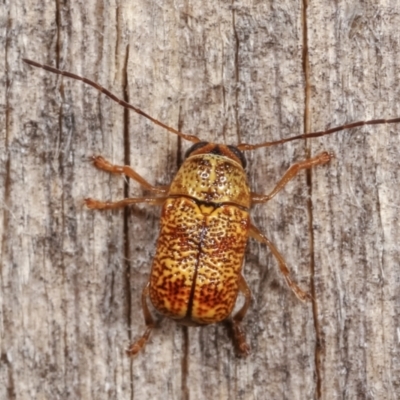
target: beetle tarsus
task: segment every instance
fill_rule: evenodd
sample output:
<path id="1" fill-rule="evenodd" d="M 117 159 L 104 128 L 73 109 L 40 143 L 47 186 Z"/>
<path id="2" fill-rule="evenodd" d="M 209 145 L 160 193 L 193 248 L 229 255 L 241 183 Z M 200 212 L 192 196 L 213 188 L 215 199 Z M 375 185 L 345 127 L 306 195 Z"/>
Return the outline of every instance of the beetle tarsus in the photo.
<path id="1" fill-rule="evenodd" d="M 245 333 L 244 332 L 239 323 L 235 321 L 232 322 L 234 344 L 236 348 L 239 357 L 247 357 L 250 353 L 250 347 L 246 341 Z"/>
<path id="2" fill-rule="evenodd" d="M 284 277 L 289 287 L 293 292 L 298 299 L 304 302 L 313 300 L 313 298 L 310 293 L 303 290 L 291 279 L 290 275 L 284 275 Z"/>
<path id="3" fill-rule="evenodd" d="M 293 289 L 293 286 L 294 286 L 298 287 L 294 283 L 292 287 L 291 285 L 290 288 L 291 288 L 298 299 L 304 302 L 313 300 L 313 298 L 310 293 L 297 289 L 299 288 Z"/>
<path id="4" fill-rule="evenodd" d="M 116 173 L 123 173 L 123 168 L 118 166 L 115 166 L 106 160 L 104 157 L 100 156 L 93 156 L 92 155 L 91 160 L 96 168 L 107 172 Z"/>
<path id="5" fill-rule="evenodd" d="M 133 357 L 137 355 L 145 346 L 148 340 L 150 335 L 153 328 L 153 326 L 149 326 L 146 330 L 142 337 L 138 340 L 130 345 L 126 352 L 128 356 Z"/>
<path id="6" fill-rule="evenodd" d="M 94 199 L 90 198 L 85 198 L 84 200 L 86 207 L 88 207 L 90 209 L 102 209 L 106 207 L 104 206 L 106 203 L 98 201 Z"/>

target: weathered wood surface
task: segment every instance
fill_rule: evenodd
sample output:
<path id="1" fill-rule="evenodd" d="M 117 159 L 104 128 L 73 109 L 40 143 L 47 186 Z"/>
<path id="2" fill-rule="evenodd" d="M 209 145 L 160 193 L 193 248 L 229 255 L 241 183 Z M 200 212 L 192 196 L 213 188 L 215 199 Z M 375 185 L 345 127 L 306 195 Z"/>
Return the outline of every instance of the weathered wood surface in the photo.
<path id="1" fill-rule="evenodd" d="M 400 126 L 377 126 L 340 133 L 324 138 L 255 151 L 247 155 L 249 180 L 255 191 L 267 192 L 292 163 L 327 149 L 337 157 L 328 165 L 299 176 L 269 204 L 253 208 L 253 221 L 277 245 L 303 288 L 312 288 L 313 303 L 301 304 L 287 288 L 268 249 L 252 241 L 249 245 L 244 274 L 253 292 L 253 303 L 244 323 L 253 353 L 245 360 L 236 358 L 224 325 L 186 329 L 165 320 L 155 332 L 145 351 L 132 361 L 123 353 L 129 342 L 144 331 L 139 295 L 148 278 L 157 232 L 158 209 L 138 206 L 129 211 L 93 212 L 82 207 L 82 199 L 89 196 L 100 199 L 118 199 L 124 197 L 124 179 L 94 170 L 87 158 L 99 153 L 117 163 L 127 163 L 151 182 L 167 185 L 176 171 L 188 144 L 120 107 L 84 84 L 25 66 L 20 59 L 26 57 L 92 78 L 166 123 L 209 140 L 231 143 L 244 142 L 255 143 L 357 120 L 400 116 L 400 5 L 397 0 L 336 1 L 311 1 L 305 13 L 301 1 L 202 1 L 197 4 L 180 1 L 149 2 L 142 0 L 59 2 L 44 0 L 11 0 L 0 5 L 0 180 L 0 270 L 0 399 L 396 399 L 400 397 L 399 338 L 400 334 L 399 171 Z M 142 190 L 131 182 L 130 194 L 139 196 Z M 306 75 L 303 66 L 305 48 L 308 53 Z"/>

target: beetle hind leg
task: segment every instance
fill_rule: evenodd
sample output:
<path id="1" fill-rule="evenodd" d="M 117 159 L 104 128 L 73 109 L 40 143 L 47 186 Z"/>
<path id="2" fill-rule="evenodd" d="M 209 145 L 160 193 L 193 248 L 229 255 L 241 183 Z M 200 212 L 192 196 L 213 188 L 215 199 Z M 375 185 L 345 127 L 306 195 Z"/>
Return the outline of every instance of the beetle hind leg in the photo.
<path id="1" fill-rule="evenodd" d="M 242 275 L 240 273 L 239 278 L 239 291 L 244 295 L 245 299 L 244 303 L 240 310 L 234 315 L 231 322 L 232 326 L 233 334 L 233 339 L 234 345 L 237 351 L 239 356 L 246 357 L 250 352 L 250 347 L 246 341 L 245 333 L 241 325 L 241 323 L 249 307 L 251 299 L 251 291 Z"/>
<path id="2" fill-rule="evenodd" d="M 292 280 L 290 272 L 285 261 L 283 257 L 276 248 L 265 235 L 260 232 L 254 225 L 251 225 L 250 232 L 250 236 L 258 241 L 267 245 L 278 262 L 281 272 L 287 284 L 299 300 L 304 301 L 311 300 L 312 298 L 310 294 L 304 291 Z"/>
<path id="3" fill-rule="evenodd" d="M 144 348 L 149 338 L 151 333 L 155 326 L 155 322 L 151 314 L 147 304 L 147 298 L 149 294 L 149 284 L 147 284 L 143 290 L 142 295 L 142 305 L 144 317 L 145 319 L 146 329 L 144 333 L 141 338 L 134 342 L 130 345 L 126 352 L 130 357 L 134 357 L 138 353 Z"/>

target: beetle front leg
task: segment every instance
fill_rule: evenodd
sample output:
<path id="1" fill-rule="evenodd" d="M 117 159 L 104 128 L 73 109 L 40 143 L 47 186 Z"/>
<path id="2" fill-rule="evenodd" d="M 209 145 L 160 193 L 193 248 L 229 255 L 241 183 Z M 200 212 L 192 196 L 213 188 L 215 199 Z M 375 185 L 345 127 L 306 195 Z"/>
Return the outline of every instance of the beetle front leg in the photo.
<path id="1" fill-rule="evenodd" d="M 106 160 L 101 156 L 93 156 L 92 159 L 94 166 L 99 169 L 108 172 L 116 174 L 122 174 L 134 180 L 139 183 L 142 187 L 153 192 L 162 193 L 167 193 L 168 187 L 161 186 L 159 187 L 151 185 L 151 184 L 133 170 L 130 166 L 124 165 L 115 165 Z"/>
<path id="2" fill-rule="evenodd" d="M 271 243 L 267 237 L 263 234 L 253 225 L 251 225 L 249 233 L 250 236 L 258 241 L 267 245 L 278 262 L 280 270 L 284 277 L 288 286 L 298 298 L 302 301 L 310 300 L 311 296 L 309 293 L 305 292 L 295 283 L 293 281 L 291 277 L 290 272 L 284 259 L 275 246 Z"/>
<path id="3" fill-rule="evenodd" d="M 250 352 L 250 347 L 246 341 L 245 334 L 241 326 L 241 323 L 249 307 L 251 299 L 251 292 L 243 276 L 240 273 L 239 278 L 239 291 L 245 296 L 245 301 L 243 305 L 239 311 L 234 315 L 232 319 L 233 337 L 234 344 L 240 356 L 246 357 Z"/>
<path id="4" fill-rule="evenodd" d="M 130 345 L 126 352 L 130 357 L 135 356 L 138 352 L 142 350 L 146 344 L 149 338 L 151 333 L 155 326 L 155 323 L 147 304 L 147 298 L 149 295 L 149 282 L 143 290 L 142 295 L 142 305 L 145 322 L 146 326 L 146 330 L 140 339 Z"/>
<path id="5" fill-rule="evenodd" d="M 313 167 L 318 165 L 322 165 L 328 163 L 332 159 L 333 155 L 327 152 L 323 152 L 317 156 L 298 163 L 294 164 L 289 168 L 281 179 L 275 187 L 270 193 L 266 195 L 262 195 L 254 193 L 251 194 L 252 203 L 255 204 L 260 203 L 264 203 L 268 201 L 274 197 L 279 191 L 283 189 L 285 185 L 297 175 L 301 170 L 305 169 L 309 169 Z"/>

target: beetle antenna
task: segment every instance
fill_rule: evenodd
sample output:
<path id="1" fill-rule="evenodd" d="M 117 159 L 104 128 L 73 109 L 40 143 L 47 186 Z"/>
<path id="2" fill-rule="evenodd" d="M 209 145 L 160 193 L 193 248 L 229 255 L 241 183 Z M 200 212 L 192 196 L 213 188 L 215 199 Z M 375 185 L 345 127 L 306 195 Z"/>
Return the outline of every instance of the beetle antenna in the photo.
<path id="1" fill-rule="evenodd" d="M 27 59 L 21 59 L 26 63 L 32 66 L 37 67 L 56 74 L 61 75 L 78 80 L 82 81 L 87 84 L 93 87 L 107 96 L 125 108 L 130 109 L 134 111 L 138 114 L 143 116 L 151 121 L 155 124 L 165 129 L 170 132 L 175 134 L 184 139 L 194 143 L 200 142 L 200 140 L 197 136 L 185 134 L 163 123 L 147 114 L 138 108 L 130 104 L 119 98 L 111 92 L 105 88 L 95 82 L 88 79 L 75 74 L 52 67 L 48 65 L 38 63 L 34 61 Z"/>
<path id="2" fill-rule="evenodd" d="M 299 139 L 303 139 L 319 137 L 331 134 L 340 131 L 366 125 L 376 125 L 381 124 L 400 123 L 400 118 L 396 118 L 392 119 L 379 119 L 363 121 L 359 121 L 347 124 L 321 131 L 303 134 L 298 135 L 271 142 L 266 142 L 254 145 L 250 144 L 242 143 L 236 146 L 239 150 L 244 151 L 257 149 L 263 147 L 268 147 L 281 144 Z"/>

